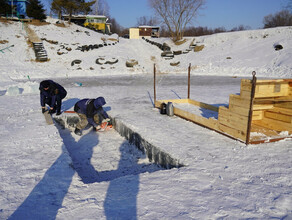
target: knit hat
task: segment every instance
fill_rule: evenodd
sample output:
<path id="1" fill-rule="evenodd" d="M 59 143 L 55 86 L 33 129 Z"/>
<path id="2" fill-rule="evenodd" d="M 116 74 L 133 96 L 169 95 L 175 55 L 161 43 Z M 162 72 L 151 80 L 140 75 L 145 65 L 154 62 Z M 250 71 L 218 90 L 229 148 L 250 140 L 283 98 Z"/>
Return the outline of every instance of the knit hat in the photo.
<path id="1" fill-rule="evenodd" d="M 94 104 L 95 108 L 98 108 L 106 104 L 105 99 L 103 97 L 99 97 L 94 100 Z"/>
<path id="2" fill-rule="evenodd" d="M 50 85 L 50 84 L 49 80 L 46 80 L 41 82 L 41 86 L 44 88 L 48 88 Z"/>

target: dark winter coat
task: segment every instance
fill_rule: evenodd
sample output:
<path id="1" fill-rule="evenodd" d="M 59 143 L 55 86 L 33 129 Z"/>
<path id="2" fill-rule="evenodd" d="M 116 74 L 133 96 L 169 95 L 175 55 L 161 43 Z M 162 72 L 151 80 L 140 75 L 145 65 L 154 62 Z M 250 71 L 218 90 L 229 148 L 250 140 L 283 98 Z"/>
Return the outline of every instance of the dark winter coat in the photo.
<path id="1" fill-rule="evenodd" d="M 41 82 L 39 87 L 40 93 L 40 102 L 42 107 L 45 107 L 46 101 L 50 99 L 50 103 L 47 103 L 49 106 L 53 108 L 58 98 L 61 99 L 65 98 L 67 94 L 67 92 L 62 86 L 55 82 L 51 80 L 46 80 Z M 48 90 L 44 90 L 44 86 L 48 87 L 46 86 L 49 85 L 49 89 Z"/>
<path id="2" fill-rule="evenodd" d="M 104 119 L 109 118 L 108 114 L 105 112 L 102 106 L 106 104 L 105 100 L 103 97 L 99 97 L 96 99 L 83 99 L 77 102 L 74 107 L 74 111 L 78 113 L 85 114 L 87 118 L 89 124 L 90 124 L 95 127 L 98 125 L 94 122 L 94 115 L 98 114 L 102 119 Z"/>

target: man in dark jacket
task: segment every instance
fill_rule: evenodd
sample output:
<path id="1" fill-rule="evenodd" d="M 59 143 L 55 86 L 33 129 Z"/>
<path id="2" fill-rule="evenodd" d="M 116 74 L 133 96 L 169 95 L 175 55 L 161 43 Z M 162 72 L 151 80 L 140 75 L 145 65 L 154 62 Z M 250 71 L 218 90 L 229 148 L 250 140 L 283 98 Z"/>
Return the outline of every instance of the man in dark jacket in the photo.
<path id="1" fill-rule="evenodd" d="M 63 99 L 66 97 L 67 93 L 67 92 L 62 86 L 55 82 L 51 80 L 45 80 L 41 82 L 39 87 L 40 93 L 40 101 L 42 109 L 42 113 L 44 113 L 46 110 L 45 106 L 46 104 L 50 106 L 49 113 L 52 113 L 50 114 L 57 112 L 56 115 L 60 115 L 61 113 L 62 98 Z"/>
<path id="2" fill-rule="evenodd" d="M 83 129 L 89 124 L 92 125 L 94 130 L 96 131 L 101 129 L 100 125 L 103 121 L 108 122 L 110 121 L 108 114 L 104 111 L 103 107 L 106 103 L 104 98 L 103 97 L 99 97 L 95 99 L 83 99 L 77 102 L 74 107 L 74 111 L 77 113 L 80 118 L 80 121 L 76 124 L 75 134 L 80 135 L 82 134 L 81 131 Z"/>

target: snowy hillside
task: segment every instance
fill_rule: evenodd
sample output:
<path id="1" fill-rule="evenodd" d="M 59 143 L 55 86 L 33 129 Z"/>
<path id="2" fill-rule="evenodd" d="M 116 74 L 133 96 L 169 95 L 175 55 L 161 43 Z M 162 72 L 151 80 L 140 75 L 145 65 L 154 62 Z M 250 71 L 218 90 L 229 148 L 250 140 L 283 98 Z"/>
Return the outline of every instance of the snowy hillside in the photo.
<path id="1" fill-rule="evenodd" d="M 199 75 L 250 76 L 251 72 L 256 71 L 260 77 L 276 77 L 287 78 L 291 77 L 292 65 L 290 61 L 292 53 L 292 27 L 287 27 L 217 34 L 203 37 L 189 38 L 182 45 L 176 46 L 170 39 L 162 38 L 153 40 L 160 43 L 166 43 L 170 46 L 172 51 L 186 51 L 192 43 L 198 45 L 204 45 L 204 49 L 199 52 L 191 51 L 185 54 L 177 55 L 171 60 L 167 60 L 161 57 L 161 49 L 142 40 L 132 40 L 120 38 L 116 35 L 110 36 L 100 34 L 73 24 L 69 25 L 65 22 L 65 27 L 56 25 L 56 20 L 50 19 L 51 24 L 40 26 L 29 25 L 43 41 L 50 61 L 43 63 L 34 62 L 35 57 L 33 51 L 28 45 L 25 31 L 21 23 L 0 24 L 0 40 L 7 40 L 1 47 L 14 45 L 11 52 L 1 53 L 1 76 L 16 79 L 25 79 L 28 74 L 31 78 L 56 77 L 92 76 L 146 73 L 152 74 L 154 62 L 156 63 L 159 72 L 184 74 L 189 64 L 192 64 L 192 74 Z M 80 48 L 85 45 L 98 45 L 105 43 L 109 46 L 82 52 Z M 140 64 L 133 69 L 126 67 L 125 62 L 130 59 L 135 59 Z M 96 58 L 104 57 L 104 61 L 119 61 L 115 64 L 96 64 Z M 282 45 L 284 49 L 277 51 L 273 48 L 278 44 Z M 71 66 L 72 60 L 82 60 L 80 64 Z M 176 63 L 180 62 L 179 66 L 171 66 L 170 63 Z M 15 68 L 10 70 L 11 65 Z"/>

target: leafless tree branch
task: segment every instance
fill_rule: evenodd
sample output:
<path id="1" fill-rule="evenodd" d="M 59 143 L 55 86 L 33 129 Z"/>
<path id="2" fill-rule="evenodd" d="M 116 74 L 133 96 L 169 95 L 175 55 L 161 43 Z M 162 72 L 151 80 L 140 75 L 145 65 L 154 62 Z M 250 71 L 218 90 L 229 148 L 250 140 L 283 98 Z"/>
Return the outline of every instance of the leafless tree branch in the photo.
<path id="1" fill-rule="evenodd" d="M 167 27 L 172 36 L 173 40 L 178 40 L 182 39 L 186 27 L 196 15 L 198 10 L 205 4 L 205 0 L 148 0 L 150 7 L 154 9 L 154 10 L 161 19 L 162 21 Z"/>

